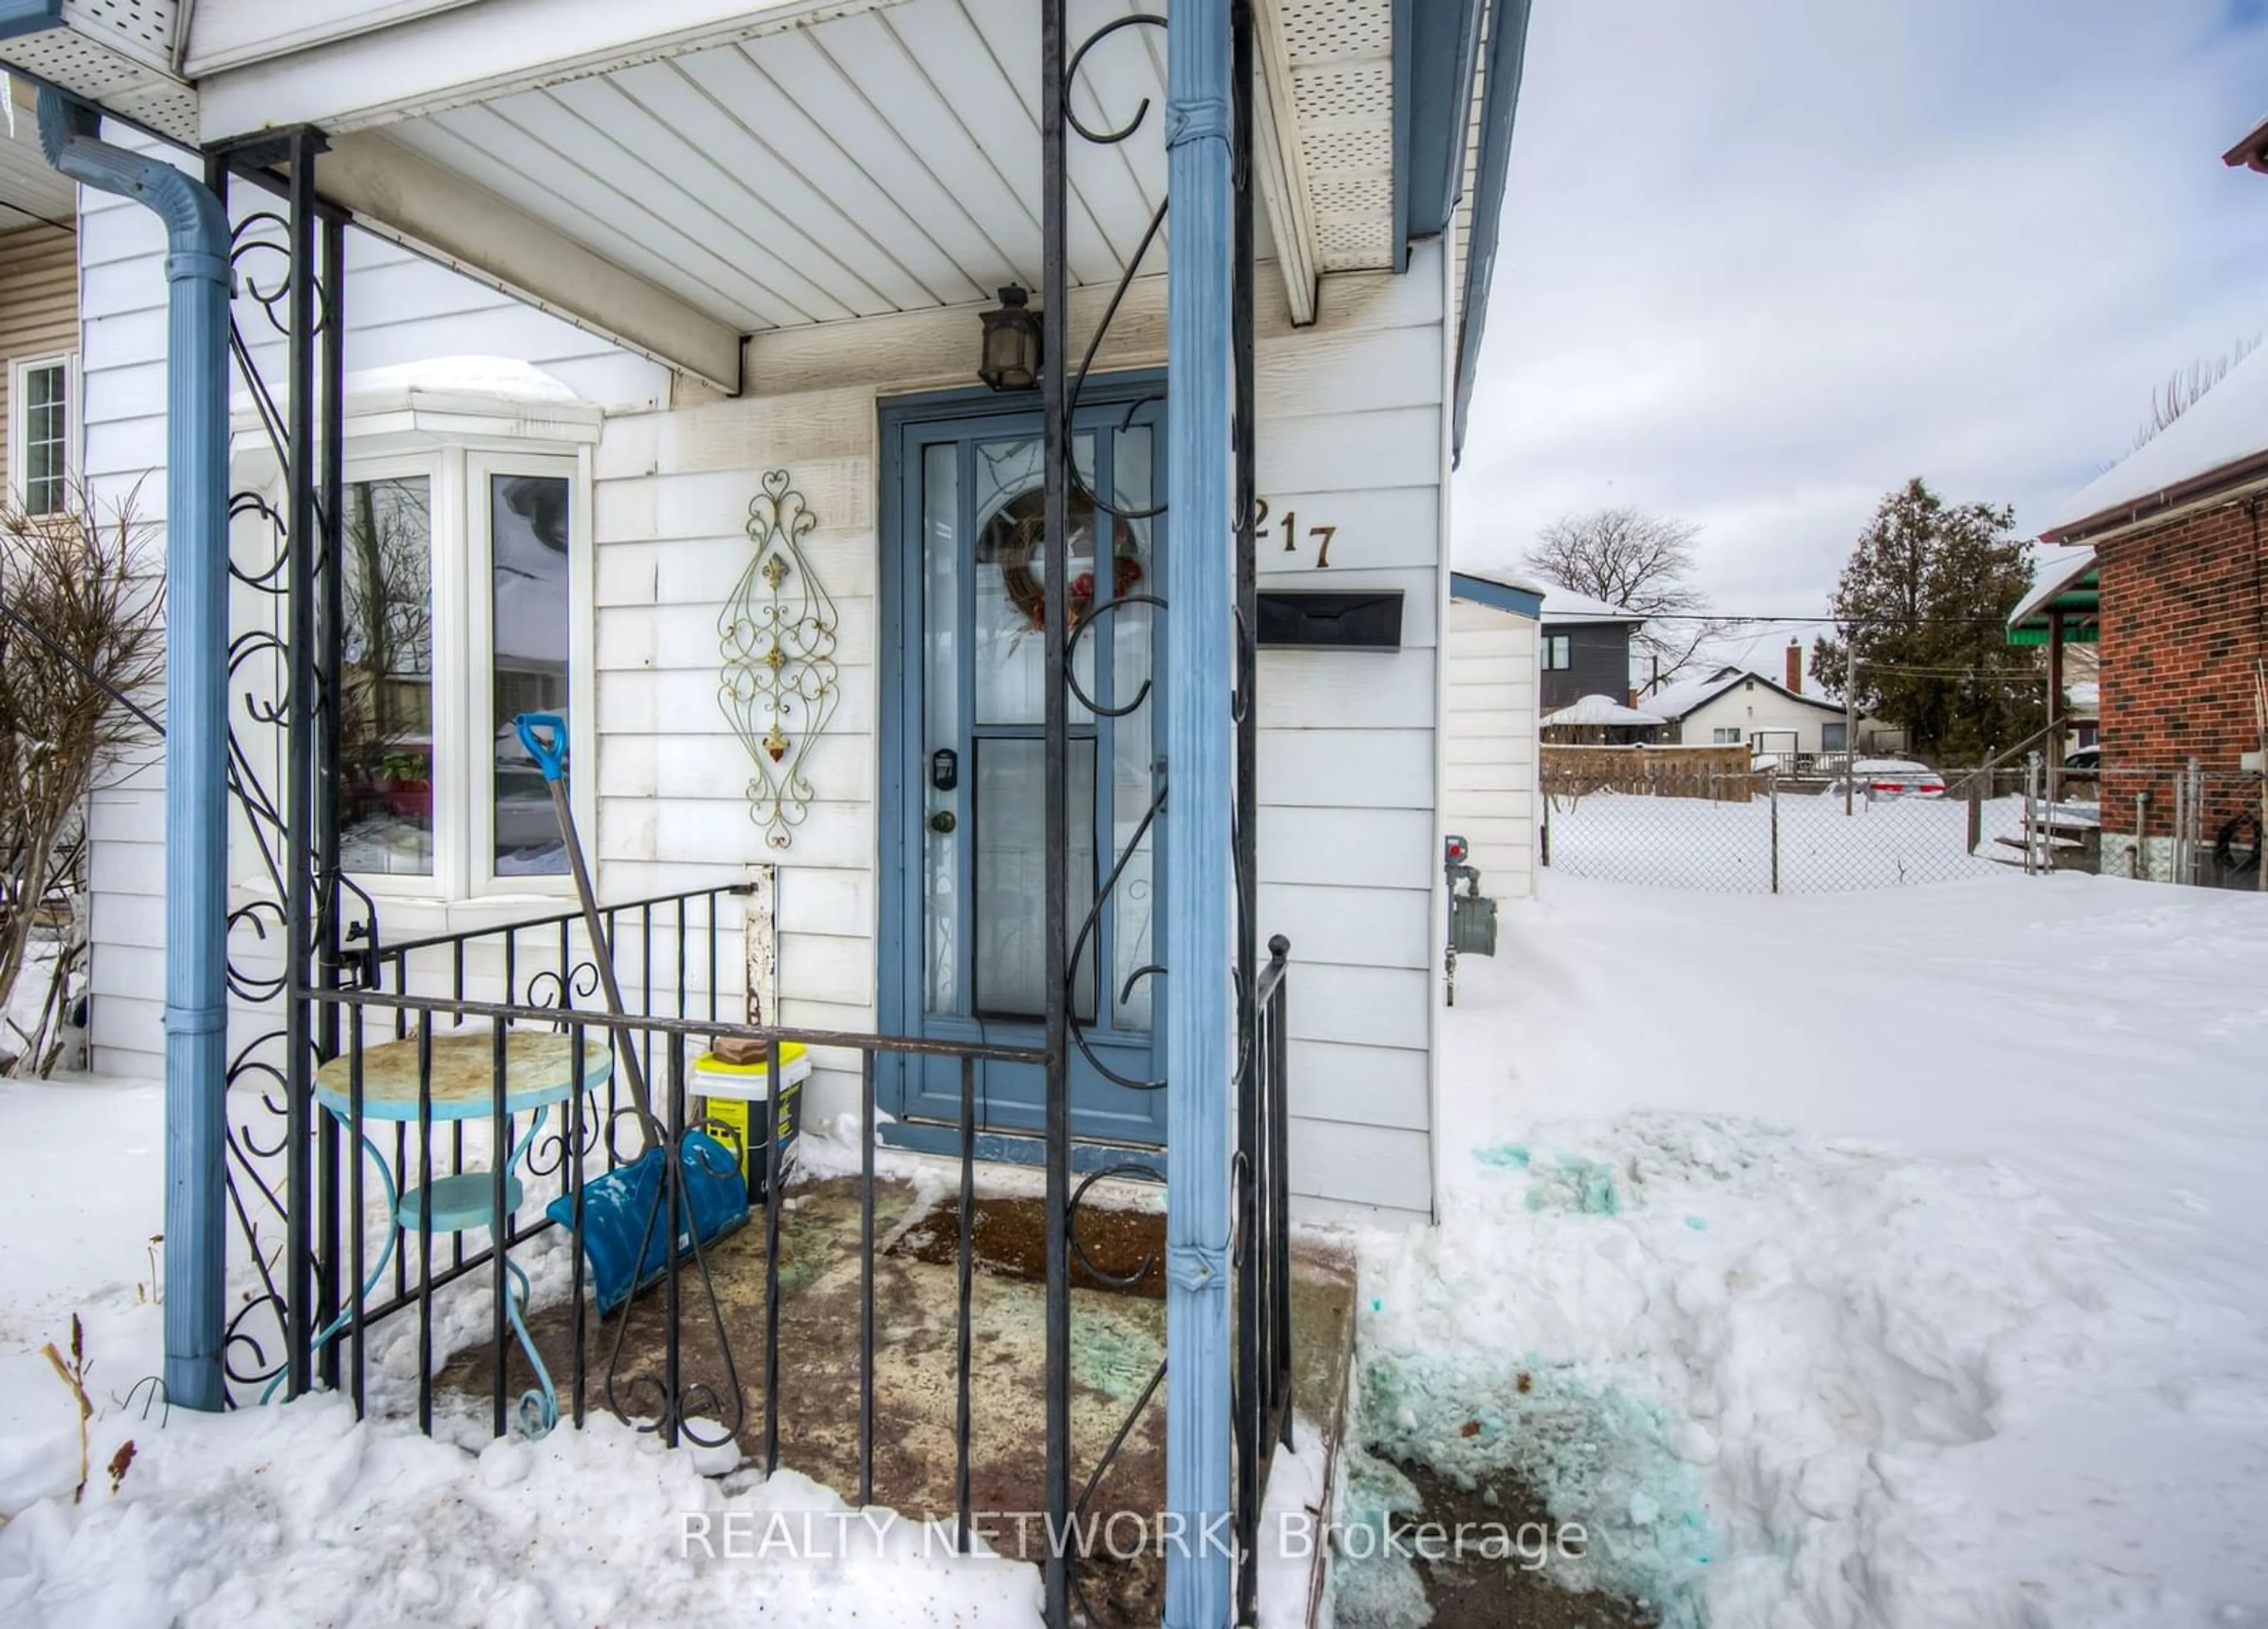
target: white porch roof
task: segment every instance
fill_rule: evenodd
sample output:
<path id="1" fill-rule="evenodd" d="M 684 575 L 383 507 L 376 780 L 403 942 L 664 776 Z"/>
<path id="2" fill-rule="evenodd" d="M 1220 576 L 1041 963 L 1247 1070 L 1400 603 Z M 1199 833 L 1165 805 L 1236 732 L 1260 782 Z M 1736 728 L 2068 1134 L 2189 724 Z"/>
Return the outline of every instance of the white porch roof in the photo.
<path id="1" fill-rule="evenodd" d="M 333 143 L 317 165 L 319 188 L 369 226 L 729 390 L 737 388 L 740 335 L 879 314 L 989 303 L 1002 284 L 1041 283 L 1040 35 L 1035 0 L 308 0 L 286 8 L 267 0 L 139 0 L 124 8 L 83 0 L 0 0 L 0 59 L 175 139 L 202 146 L 310 123 Z M 1256 0 L 1261 258 L 1277 260 L 1292 321 L 1311 319 L 1319 273 L 1394 268 L 1397 256 L 1395 51 L 1399 0 Z M 1115 283 L 1134 259 L 1164 192 L 1162 30 L 1136 26 L 1097 44 L 1075 79 L 1071 111 L 1091 129 L 1123 128 L 1148 105 L 1138 133 L 1116 145 L 1072 142 L 1068 271 L 1073 285 Z M 1145 8 L 1140 0 L 1070 0 L 1071 43 Z"/>

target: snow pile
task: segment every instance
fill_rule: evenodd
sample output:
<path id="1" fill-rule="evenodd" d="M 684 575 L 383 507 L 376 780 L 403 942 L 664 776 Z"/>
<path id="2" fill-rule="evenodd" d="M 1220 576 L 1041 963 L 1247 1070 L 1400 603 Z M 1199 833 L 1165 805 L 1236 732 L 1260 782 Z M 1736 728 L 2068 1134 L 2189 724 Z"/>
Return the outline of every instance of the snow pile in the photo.
<path id="1" fill-rule="evenodd" d="M 2268 904 L 2253 898 L 2072 877 L 1782 901 L 1655 894 L 1562 881 L 1543 902 L 1507 912 L 1506 957 L 1462 964 L 1445 1083 L 1444 1227 L 1369 1244 L 1361 1336 L 1362 1419 L 1373 1447 L 1477 1486 L 1513 1476 L 1590 1536 L 1590 1554 L 1558 1579 L 1650 1600 L 1668 1624 L 1905 1625 L 2268 1624 L 2268 1555 L 2257 1540 L 2268 1487 L 2268 1205 L 2256 1175 L 2268 1137 L 2258 1055 L 2268 1019 L 2248 977 L 2268 953 Z M 1355 1478 L 1339 1516 L 1358 1520 L 1366 1490 Z"/>
<path id="2" fill-rule="evenodd" d="M 431 1441 L 399 1421 L 357 1425 L 344 1399 L 325 1396 L 217 1417 L 162 1409 L 142 1382 L 161 1367 L 162 1315 L 151 1239 L 162 1224 L 162 1090 L 151 1085 L 0 1082 L 0 1131 L 16 1173 L 0 1191 L 0 1621 L 13 1629 L 298 1629 L 299 1625 L 447 1625 L 513 1629 L 608 1623 L 1011 1625 L 1040 1621 L 1038 1572 L 1024 1563 L 950 1555 L 950 1537 L 885 1510 L 853 1514 L 828 1490 L 786 1471 L 767 1483 L 743 1470 L 714 1480 L 738 1456 L 693 1448 L 671 1453 L 602 1414 L 534 1442 L 490 1441 L 485 1411 L 444 1412 Z M 85 1502 L 71 1502 L 77 1471 L 77 1404 L 40 1353 L 43 1342 L 68 1349 L 74 1315 L 83 1325 L 94 1420 Z M 403 1316 L 371 1337 L 372 1409 L 414 1404 L 416 1320 Z M 436 1360 L 490 1331 L 489 1281 L 474 1274 L 436 1293 Z M 571 1266 L 563 1237 L 551 1233 L 518 1248 L 540 1302 L 568 1291 Z M 485 1127 L 467 1127 L 470 1156 L 484 1157 Z M 372 1183 L 373 1229 L 384 1209 Z"/>
<path id="3" fill-rule="evenodd" d="M 709 1480 L 688 1449 L 669 1452 L 607 1418 L 531 1443 L 503 1439 L 475 1456 L 395 1426 L 357 1423 L 342 1398 L 318 1397 L 219 1418 L 176 1412 L 166 1427 L 112 1416 L 97 1431 L 98 1467 L 130 1437 L 136 1451 L 114 1497 L 100 1470 L 84 1506 L 50 1500 L 19 1514 L 0 1534 L 0 1619 L 19 1629 L 167 1629 L 173 1625 L 245 1626 L 461 1625 L 510 1629 L 618 1623 L 717 1625 L 756 1624 L 1012 1625 L 1040 1622 L 1038 1573 L 1022 1563 L 949 1557 L 950 1537 L 878 1511 L 869 1522 L 824 1488 L 792 1473 Z"/>

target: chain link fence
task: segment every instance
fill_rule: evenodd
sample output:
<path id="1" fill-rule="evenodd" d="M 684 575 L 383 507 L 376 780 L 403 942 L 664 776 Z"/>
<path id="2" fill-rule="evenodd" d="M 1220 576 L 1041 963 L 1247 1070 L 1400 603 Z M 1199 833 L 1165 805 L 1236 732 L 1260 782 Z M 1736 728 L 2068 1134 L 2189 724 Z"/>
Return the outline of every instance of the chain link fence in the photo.
<path id="1" fill-rule="evenodd" d="M 2050 801 L 2026 766 L 1934 772 L 1924 777 L 1870 776 L 1862 762 L 1857 779 L 1846 785 L 1840 766 L 1810 775 L 1785 774 L 1773 768 L 1719 778 L 1701 795 L 1668 796 L 1581 785 L 1570 777 L 1544 776 L 1544 863 L 1559 873 L 1646 886 L 1725 892 L 1812 893 L 1922 885 L 2074 863 L 2095 853 L 2092 803 Z M 2076 850 L 2051 849 L 2043 832 L 2067 830 Z"/>
<path id="2" fill-rule="evenodd" d="M 2233 889 L 2260 890 L 2263 885 L 2263 826 L 2268 817 L 2262 777 L 2252 772 L 2192 762 L 2178 767 L 2105 767 L 2100 776 L 2100 868 L 2104 875 Z"/>

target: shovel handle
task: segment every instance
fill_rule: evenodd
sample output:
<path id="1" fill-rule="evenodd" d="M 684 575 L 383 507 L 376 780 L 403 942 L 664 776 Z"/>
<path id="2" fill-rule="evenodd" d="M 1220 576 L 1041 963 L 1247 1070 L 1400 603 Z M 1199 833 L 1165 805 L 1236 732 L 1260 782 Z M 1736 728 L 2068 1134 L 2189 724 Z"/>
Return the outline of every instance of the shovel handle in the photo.
<path id="1" fill-rule="evenodd" d="M 547 783 L 556 784 L 564 778 L 568 736 L 565 721 L 558 713 L 529 712 L 517 715 L 512 722 L 519 739 L 528 752 Z M 548 742 L 540 733 L 545 729 L 550 732 Z"/>
<path id="2" fill-rule="evenodd" d="M 613 964 L 612 947 L 593 891 L 565 785 L 567 732 L 564 718 L 553 712 L 529 712 L 517 715 L 512 721 L 516 733 L 541 771 L 550 792 L 609 1013 L 617 1017 L 628 1016 Z M 654 1118 L 649 1087 L 630 1032 L 622 1031 L 616 1050 L 630 1080 L 639 1116 L 642 1140 L 648 1149 L 654 1145 Z"/>

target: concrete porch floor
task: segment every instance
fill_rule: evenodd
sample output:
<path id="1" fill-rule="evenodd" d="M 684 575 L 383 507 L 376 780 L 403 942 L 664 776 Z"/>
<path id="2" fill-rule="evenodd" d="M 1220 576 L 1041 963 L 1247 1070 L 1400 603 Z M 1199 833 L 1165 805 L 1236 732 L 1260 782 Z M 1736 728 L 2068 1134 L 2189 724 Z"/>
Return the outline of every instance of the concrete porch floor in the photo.
<path id="1" fill-rule="evenodd" d="M 909 1517 L 951 1521 L 954 1512 L 957 1195 L 948 1188 L 876 1180 L 874 1500 Z M 859 1205 L 853 1177 L 795 1183 L 781 1213 L 780 1463 L 855 1499 L 858 1482 Z M 1043 1205 L 1037 1198 L 983 1195 L 977 1198 L 970 1321 L 970 1503 L 976 1512 L 1042 1510 Z M 1164 1354 L 1161 1213 L 1104 1207 L 1100 1189 L 1080 1205 L 1079 1234 L 1091 1261 L 1121 1277 L 1148 1259 L 1142 1279 L 1125 1290 L 1106 1287 L 1074 1261 L 1072 1301 L 1073 1499 L 1141 1396 Z M 706 1249 L 715 1309 L 688 1261 L 681 1275 L 681 1360 L 684 1384 L 713 1386 L 719 1400 L 700 1413 L 729 1419 L 733 1381 L 745 1404 L 737 1441 L 751 1458 L 762 1451 L 763 1217 L 759 1208 L 747 1225 Z M 1327 1438 L 1339 1425 L 1353 1336 L 1355 1277 L 1351 1256 L 1308 1238 L 1294 1242 L 1294 1407 Z M 609 1371 L 622 1412 L 652 1414 L 651 1392 L 637 1378 L 662 1375 L 666 1330 L 663 1290 L 658 1286 L 586 1333 L 585 1408 L 608 1410 Z M 1161 1384 L 1094 1493 L 1088 1518 L 1126 1510 L 1152 1520 L 1164 1503 L 1165 1390 Z M 1100 1559 L 1079 1568 L 1085 1596 L 1100 1621 L 1156 1621 L 1162 1569 L 1153 1559 L 1118 1565 Z M 531 1333 L 560 1389 L 563 1419 L 571 1412 L 572 1308 L 558 1304 L 529 1317 Z M 460 1353 L 442 1372 L 440 1384 L 485 1400 L 491 1358 L 486 1346 Z M 514 1391 L 533 1381 L 516 1347 L 507 1367 Z M 1014 1524 L 996 1522 L 995 1550 L 1016 1552 Z M 1033 1522 L 1032 1559 L 1043 1539 Z"/>

